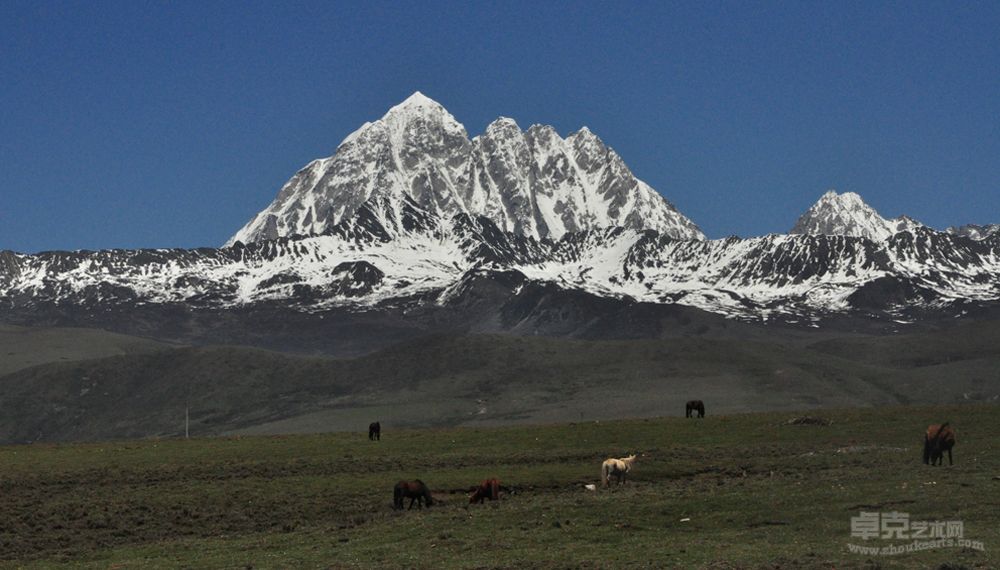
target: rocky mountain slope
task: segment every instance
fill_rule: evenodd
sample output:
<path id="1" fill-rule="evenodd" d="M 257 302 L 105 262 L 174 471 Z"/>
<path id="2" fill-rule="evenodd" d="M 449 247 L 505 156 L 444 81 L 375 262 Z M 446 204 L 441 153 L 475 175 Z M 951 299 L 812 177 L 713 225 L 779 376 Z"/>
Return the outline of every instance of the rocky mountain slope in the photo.
<path id="1" fill-rule="evenodd" d="M 949 227 L 946 231 L 952 234 L 970 238 L 976 240 L 982 240 L 1000 233 L 1000 224 L 992 224 L 984 225 L 968 224 L 957 227 Z"/>

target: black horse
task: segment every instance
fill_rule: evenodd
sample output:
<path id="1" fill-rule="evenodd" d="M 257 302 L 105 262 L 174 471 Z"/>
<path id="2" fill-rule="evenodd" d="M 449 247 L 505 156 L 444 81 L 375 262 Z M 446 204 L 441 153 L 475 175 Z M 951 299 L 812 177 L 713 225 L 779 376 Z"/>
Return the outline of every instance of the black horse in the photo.
<path id="1" fill-rule="evenodd" d="M 393 499 L 393 509 L 403 509 L 403 505 L 404 499 L 409 498 L 410 502 L 408 509 L 412 509 L 415 501 L 420 509 L 426 504 L 427 507 L 433 506 L 434 501 L 426 484 L 419 480 L 413 481 L 401 481 L 396 484 L 394 488 Z"/>
<path id="2" fill-rule="evenodd" d="M 705 408 L 704 403 L 700 400 L 691 400 L 686 403 L 686 417 L 689 418 L 693 417 L 693 412 L 697 412 L 699 418 L 705 418 Z"/>
<path id="3" fill-rule="evenodd" d="M 380 434 L 381 430 L 379 422 L 374 422 L 369 425 L 369 439 L 373 441 L 380 440 Z"/>

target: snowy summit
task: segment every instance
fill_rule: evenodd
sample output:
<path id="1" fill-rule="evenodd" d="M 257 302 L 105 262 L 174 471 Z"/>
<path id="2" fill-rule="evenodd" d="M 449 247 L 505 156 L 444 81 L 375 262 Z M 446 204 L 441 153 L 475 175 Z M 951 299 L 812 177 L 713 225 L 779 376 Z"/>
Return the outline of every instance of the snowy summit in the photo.
<path id="1" fill-rule="evenodd" d="M 851 192 L 839 194 L 834 190 L 829 190 L 807 211 L 799 219 L 789 233 L 794 234 L 821 235 L 839 235 L 868 238 L 877 241 L 882 241 L 901 231 L 911 230 L 924 225 L 904 215 L 894 219 L 885 219 L 873 208 L 864 202 L 858 194 Z"/>
<path id="2" fill-rule="evenodd" d="M 340 221 L 351 217 L 369 200 L 400 205 L 407 197 L 427 212 L 446 218 L 461 214 L 486 217 L 506 231 L 535 238 L 559 238 L 569 232 L 618 226 L 630 229 L 653 229 L 677 239 L 705 239 L 701 230 L 656 191 L 633 175 L 619 155 L 585 127 L 564 139 L 552 127 L 536 125 L 523 132 L 514 120 L 502 117 L 491 123 L 483 134 L 470 140 L 464 127 L 442 105 L 417 92 L 375 121 L 366 123 L 343 140 L 332 157 L 315 160 L 299 171 L 282 187 L 274 201 L 233 236 L 226 245 L 239 241 L 247 243 L 292 235 L 324 234 Z"/>

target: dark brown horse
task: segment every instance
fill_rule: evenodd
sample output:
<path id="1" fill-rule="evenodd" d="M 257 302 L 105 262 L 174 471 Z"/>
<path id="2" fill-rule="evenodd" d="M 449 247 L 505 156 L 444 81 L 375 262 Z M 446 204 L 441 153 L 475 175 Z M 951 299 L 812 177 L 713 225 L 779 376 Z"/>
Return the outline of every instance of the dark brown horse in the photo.
<path id="1" fill-rule="evenodd" d="M 396 484 L 394 488 L 394 497 L 393 501 L 394 509 L 403 509 L 403 505 L 404 499 L 409 498 L 410 502 L 408 509 L 412 509 L 415 501 L 420 509 L 426 504 L 427 507 L 433 506 L 434 501 L 428 487 L 419 479 L 414 481 L 401 481 Z"/>
<path id="2" fill-rule="evenodd" d="M 471 495 L 469 503 L 482 503 L 487 499 L 492 500 L 499 500 L 500 484 L 497 478 L 492 478 L 483 481 L 475 490 L 473 494 Z"/>
<path id="3" fill-rule="evenodd" d="M 374 422 L 369 425 L 369 439 L 373 441 L 380 440 L 380 433 L 381 431 L 379 422 Z"/>
<path id="4" fill-rule="evenodd" d="M 690 418 L 693 417 L 693 412 L 697 411 L 699 418 L 705 418 L 705 408 L 704 403 L 700 400 L 691 400 L 686 403 L 686 417 Z"/>
<path id="5" fill-rule="evenodd" d="M 923 463 L 933 465 L 943 464 L 943 456 L 946 451 L 948 453 L 949 465 L 953 465 L 952 456 L 952 449 L 956 443 L 955 430 L 950 427 L 948 423 L 942 424 L 933 424 L 928 427 L 925 433 L 925 437 L 923 457 Z"/>

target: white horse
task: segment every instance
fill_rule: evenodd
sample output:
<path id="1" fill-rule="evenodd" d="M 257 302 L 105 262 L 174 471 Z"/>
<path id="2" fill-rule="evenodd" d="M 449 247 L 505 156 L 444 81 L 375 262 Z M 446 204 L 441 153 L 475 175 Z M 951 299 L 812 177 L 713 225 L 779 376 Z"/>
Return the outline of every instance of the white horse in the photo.
<path id="1" fill-rule="evenodd" d="M 603 487 L 607 488 L 609 485 L 609 478 L 614 477 L 620 485 L 624 485 L 626 479 L 626 475 L 630 472 L 636 460 L 636 455 L 633 454 L 627 457 L 618 459 L 612 458 L 606 459 L 603 463 L 601 469 L 601 480 Z"/>

